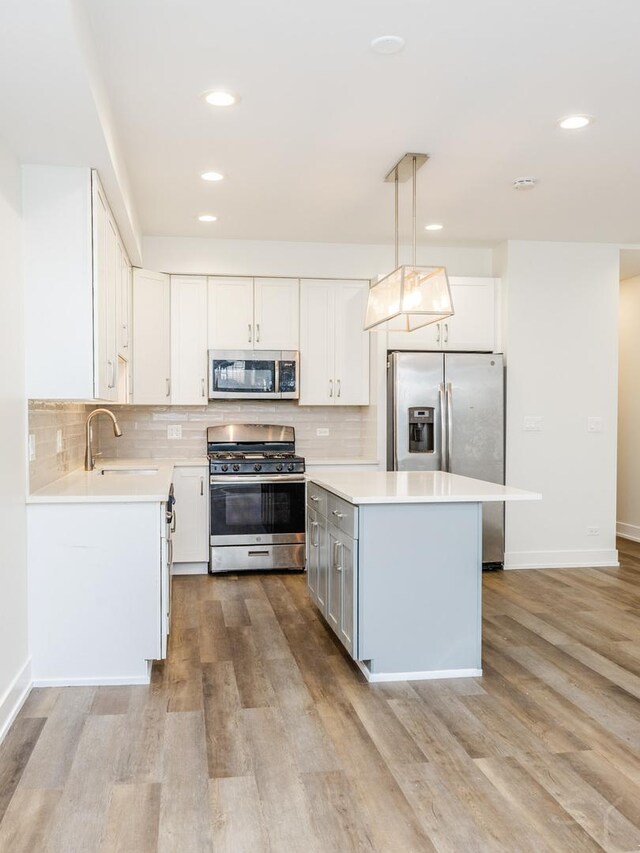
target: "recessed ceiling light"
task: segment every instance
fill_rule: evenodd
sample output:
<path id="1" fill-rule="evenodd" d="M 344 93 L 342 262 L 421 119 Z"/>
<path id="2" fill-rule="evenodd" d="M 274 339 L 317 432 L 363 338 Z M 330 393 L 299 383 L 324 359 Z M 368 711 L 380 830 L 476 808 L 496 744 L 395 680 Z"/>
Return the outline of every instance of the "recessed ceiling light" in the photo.
<path id="1" fill-rule="evenodd" d="M 403 50 L 406 41 L 400 36 L 389 35 L 391 36 L 383 36 L 376 38 L 371 41 L 371 47 L 374 52 L 381 54 L 396 54 Z"/>
<path id="2" fill-rule="evenodd" d="M 202 172 L 201 177 L 204 181 L 215 182 L 221 181 L 225 178 L 223 174 L 213 171 Z"/>
<path id="3" fill-rule="evenodd" d="M 514 189 L 521 191 L 526 190 L 530 190 L 536 187 L 537 182 L 537 178 L 533 177 L 522 177 L 514 180 L 512 185 Z"/>
<path id="4" fill-rule="evenodd" d="M 565 117 L 558 122 L 561 129 L 568 130 L 576 130 L 584 128 L 593 122 L 593 117 L 586 115 L 571 115 Z"/>
<path id="5" fill-rule="evenodd" d="M 207 103 L 213 106 L 220 107 L 226 107 L 234 105 L 238 101 L 238 97 L 228 92 L 220 90 L 214 90 L 206 93 L 204 97 Z"/>
<path id="6" fill-rule="evenodd" d="M 213 222 L 217 220 L 217 217 L 213 215 L 206 214 L 198 216 L 198 220 L 201 222 Z"/>
<path id="7" fill-rule="evenodd" d="M 425 230 L 430 231 L 439 231 L 443 229 L 443 225 L 438 223 L 432 223 L 425 226 Z"/>

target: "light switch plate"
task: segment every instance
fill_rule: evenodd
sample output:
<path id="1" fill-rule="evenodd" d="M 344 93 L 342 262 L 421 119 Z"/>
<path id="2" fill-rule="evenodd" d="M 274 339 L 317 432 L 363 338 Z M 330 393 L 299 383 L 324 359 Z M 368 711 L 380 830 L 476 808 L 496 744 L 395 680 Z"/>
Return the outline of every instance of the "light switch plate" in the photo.
<path id="1" fill-rule="evenodd" d="M 182 424 L 173 424 L 167 426 L 167 437 L 169 440 L 182 439 Z"/>
<path id="2" fill-rule="evenodd" d="M 28 446 L 29 448 L 29 462 L 35 461 L 36 457 L 36 445 L 35 434 L 29 434 Z"/>
<path id="3" fill-rule="evenodd" d="M 525 416 L 523 426 L 524 431 L 542 431 L 542 417 L 538 416 Z"/>
<path id="4" fill-rule="evenodd" d="M 590 416 L 587 419 L 587 432 L 603 432 L 603 421 L 602 417 Z"/>
<path id="5" fill-rule="evenodd" d="M 330 435 L 330 430 L 327 428 L 317 428 L 316 431 L 316 435 L 319 436 L 325 437 Z"/>

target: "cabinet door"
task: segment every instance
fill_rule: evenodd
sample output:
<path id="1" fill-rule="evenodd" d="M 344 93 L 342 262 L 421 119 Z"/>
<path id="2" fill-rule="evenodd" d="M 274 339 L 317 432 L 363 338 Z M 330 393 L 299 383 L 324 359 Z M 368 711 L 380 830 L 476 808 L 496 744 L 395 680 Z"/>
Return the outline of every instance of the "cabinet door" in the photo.
<path id="1" fill-rule="evenodd" d="M 318 603 L 317 589 L 318 573 L 319 552 L 317 512 L 309 507 L 307 507 L 306 540 L 306 561 L 307 583 L 308 590 L 311 597 L 316 604 Z"/>
<path id="2" fill-rule="evenodd" d="M 254 343 L 253 294 L 253 278 L 224 278 L 208 277 L 208 348 L 218 350 L 230 349 L 241 350 L 253 349 Z"/>
<path id="3" fill-rule="evenodd" d="M 254 327 L 255 333 L 254 348 L 260 350 L 299 350 L 299 283 L 298 279 L 268 278 L 256 278 L 254 284 Z"/>
<path id="4" fill-rule="evenodd" d="M 334 368 L 334 336 L 333 329 L 335 298 L 335 287 L 333 282 L 310 280 L 303 280 L 300 284 L 300 405 L 333 405 L 335 391 Z"/>
<path id="5" fill-rule="evenodd" d="M 335 317 L 334 321 L 335 351 L 334 377 L 335 381 L 334 405 L 369 405 L 369 355 L 370 333 L 362 330 L 369 286 L 367 282 L 336 282 L 334 286 L 335 290 Z"/>
<path id="6" fill-rule="evenodd" d="M 207 278 L 203 277 L 171 276 L 171 403 L 179 405 L 206 405 L 208 396 L 207 389 Z"/>
<path id="7" fill-rule="evenodd" d="M 119 268 L 117 255 L 118 247 L 118 235 L 104 194 L 96 175 L 92 179 L 93 215 L 95 314 L 94 318 L 95 340 L 95 396 L 101 400 L 113 401 L 117 400 L 117 369 L 116 300 L 118 284 Z"/>
<path id="8" fill-rule="evenodd" d="M 317 582 L 316 586 L 317 604 L 322 614 L 326 617 L 327 612 L 328 590 L 329 564 L 327 521 L 319 512 L 316 519 L 317 524 L 316 535 L 317 549 L 318 554 L 317 561 Z"/>
<path id="9" fill-rule="evenodd" d="M 392 350 L 416 351 L 429 350 L 437 350 L 442 348 L 443 338 L 443 331 L 441 323 L 433 323 L 411 332 L 389 332 L 387 340 L 387 349 Z"/>
<path id="10" fill-rule="evenodd" d="M 175 467 L 173 479 L 175 502 L 175 531 L 172 535 L 173 553 L 173 562 L 184 562 L 195 563 L 208 562 L 209 552 L 208 470 L 205 466 L 195 467 Z"/>
<path id="11" fill-rule="evenodd" d="M 354 640 L 356 628 L 357 576 L 357 541 L 343 535 L 340 539 L 338 549 L 341 584 L 341 606 L 338 636 L 349 653 L 354 655 Z"/>
<path id="12" fill-rule="evenodd" d="M 340 558 L 340 547 L 345 535 L 336 528 L 328 523 L 327 528 L 327 578 L 328 582 L 326 619 L 336 634 L 340 631 L 342 590 Z"/>
<path id="13" fill-rule="evenodd" d="M 137 404 L 169 404 L 171 397 L 170 362 L 170 276 L 163 274 L 135 268 L 133 278 L 133 401 Z"/>
<path id="14" fill-rule="evenodd" d="M 117 254 L 117 264 L 118 268 L 117 283 L 117 302 L 116 311 L 117 321 L 118 355 L 127 361 L 130 356 L 130 325 L 131 303 L 131 270 L 124 247 L 118 241 Z"/>
<path id="15" fill-rule="evenodd" d="M 495 286 L 494 278 L 451 278 L 450 283 L 455 314 L 448 320 L 442 323 L 443 329 L 442 341 L 444 350 L 493 351 L 495 346 L 495 304 L 494 300 Z"/>

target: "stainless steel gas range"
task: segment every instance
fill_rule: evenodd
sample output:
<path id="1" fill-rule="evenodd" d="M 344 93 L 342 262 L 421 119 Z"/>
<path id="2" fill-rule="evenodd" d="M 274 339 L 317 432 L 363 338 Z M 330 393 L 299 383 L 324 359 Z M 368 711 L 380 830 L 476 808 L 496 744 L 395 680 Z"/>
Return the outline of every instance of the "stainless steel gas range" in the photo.
<path id="1" fill-rule="evenodd" d="M 209 571 L 213 573 L 229 571 L 305 569 L 305 460 L 295 454 L 295 430 L 291 426 L 229 424 L 207 428 L 207 442 L 210 476 L 210 554 Z"/>

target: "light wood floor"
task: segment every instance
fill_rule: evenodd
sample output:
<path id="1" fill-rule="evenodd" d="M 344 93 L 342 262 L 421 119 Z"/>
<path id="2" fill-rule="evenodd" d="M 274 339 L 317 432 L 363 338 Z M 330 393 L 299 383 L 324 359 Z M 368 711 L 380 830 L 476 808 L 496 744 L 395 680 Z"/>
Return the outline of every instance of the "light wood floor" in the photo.
<path id="1" fill-rule="evenodd" d="M 637 851 L 640 847 L 640 546 L 621 540 L 621 569 L 492 573 L 484 576 L 484 678 L 369 686 L 344 655 L 307 600 L 302 576 L 176 577 L 169 660 L 155 667 L 151 687 L 35 689 L 0 749 L 0 850 L 4 853 L 124 853 L 209 851 L 299 853 L 342 851 L 536 851 Z"/>

